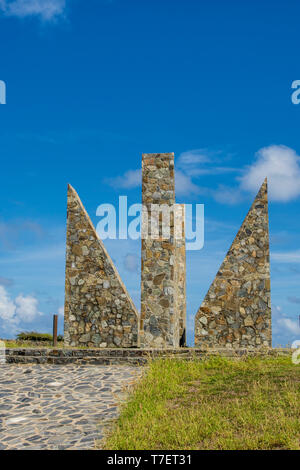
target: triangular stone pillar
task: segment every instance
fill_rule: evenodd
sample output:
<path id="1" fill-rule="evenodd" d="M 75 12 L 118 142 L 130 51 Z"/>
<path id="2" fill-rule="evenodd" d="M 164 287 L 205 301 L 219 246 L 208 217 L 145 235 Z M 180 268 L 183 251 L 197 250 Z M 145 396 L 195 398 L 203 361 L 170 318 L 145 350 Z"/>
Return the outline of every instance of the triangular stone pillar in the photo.
<path id="1" fill-rule="evenodd" d="M 75 190 L 69 184 L 68 189 L 67 216 L 67 245 L 66 252 L 64 340 L 66 345 L 96 347 L 137 347 L 138 319 L 138 313 L 113 263 L 97 233 Z"/>
<path id="2" fill-rule="evenodd" d="M 195 322 L 195 346 L 213 348 L 254 348 L 271 346 L 271 310 L 270 287 L 269 242 L 268 213 L 267 180 L 265 180 L 258 193 L 253 203 L 206 296 L 196 315 Z"/>

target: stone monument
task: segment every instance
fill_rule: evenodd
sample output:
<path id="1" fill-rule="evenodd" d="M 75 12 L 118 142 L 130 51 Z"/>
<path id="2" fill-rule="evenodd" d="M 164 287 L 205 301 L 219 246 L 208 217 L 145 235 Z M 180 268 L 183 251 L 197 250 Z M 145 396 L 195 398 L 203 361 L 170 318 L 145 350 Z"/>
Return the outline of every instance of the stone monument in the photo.
<path id="1" fill-rule="evenodd" d="M 64 326 L 64 340 L 66 345 L 74 346 L 103 347 L 136 347 L 138 343 L 138 313 L 113 263 L 97 233 L 75 190 L 69 185 L 68 189 L 67 212 L 67 233 L 66 256 Z"/>
<path id="2" fill-rule="evenodd" d="M 155 348 L 176 348 L 185 343 L 186 313 L 185 286 L 185 249 L 184 226 L 184 207 L 175 203 L 174 153 L 158 153 L 156 154 L 144 154 L 142 158 L 142 201 L 144 207 L 142 225 L 142 239 L 141 298 L 140 339 L 140 347 Z M 165 226 L 169 228 L 169 234 L 166 238 L 163 233 L 164 223 L 163 208 L 169 214 Z M 152 229 L 156 223 L 158 231 L 156 237 L 154 238 Z"/>
<path id="3" fill-rule="evenodd" d="M 209 289 L 203 302 L 196 315 L 195 322 L 195 346 L 211 348 L 248 348 L 271 347 L 272 336 L 271 331 L 270 265 L 269 260 L 269 238 L 267 180 L 265 180 L 254 201 L 212 284 Z"/>

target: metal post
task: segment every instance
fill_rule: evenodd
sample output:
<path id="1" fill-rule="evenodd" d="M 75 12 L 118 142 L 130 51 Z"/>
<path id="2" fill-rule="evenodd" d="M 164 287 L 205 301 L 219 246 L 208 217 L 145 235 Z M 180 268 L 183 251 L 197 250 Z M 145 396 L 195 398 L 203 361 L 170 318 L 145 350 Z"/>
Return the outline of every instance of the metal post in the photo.
<path id="1" fill-rule="evenodd" d="M 53 317 L 53 346 L 56 347 L 57 345 L 57 329 L 58 315 L 54 314 Z"/>

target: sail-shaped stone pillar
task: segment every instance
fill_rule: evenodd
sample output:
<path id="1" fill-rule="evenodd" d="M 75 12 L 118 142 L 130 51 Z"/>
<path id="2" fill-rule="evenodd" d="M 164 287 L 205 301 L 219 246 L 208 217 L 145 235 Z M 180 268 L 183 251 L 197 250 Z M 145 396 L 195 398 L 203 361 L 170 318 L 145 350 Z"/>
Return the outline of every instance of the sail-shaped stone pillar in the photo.
<path id="1" fill-rule="evenodd" d="M 68 189 L 67 214 L 67 239 L 66 254 L 64 328 L 64 340 L 66 345 L 96 347 L 136 347 L 138 342 L 138 313 L 112 261 L 96 231 L 75 190 L 69 184 Z"/>
<path id="2" fill-rule="evenodd" d="M 271 347 L 272 338 L 271 331 L 270 265 L 269 260 L 269 236 L 267 180 L 265 180 L 258 193 L 210 288 L 203 302 L 196 315 L 195 322 L 195 346 L 213 348 L 246 348 Z"/>

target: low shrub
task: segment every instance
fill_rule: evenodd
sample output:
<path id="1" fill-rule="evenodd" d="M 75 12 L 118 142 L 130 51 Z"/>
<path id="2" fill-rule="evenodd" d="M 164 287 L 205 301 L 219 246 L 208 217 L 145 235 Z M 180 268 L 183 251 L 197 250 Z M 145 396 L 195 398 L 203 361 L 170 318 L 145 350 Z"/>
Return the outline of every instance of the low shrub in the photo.
<path id="1" fill-rule="evenodd" d="M 33 331 L 31 332 L 23 332 L 19 333 L 16 337 L 17 340 L 22 341 L 32 341 L 45 342 L 49 342 L 53 341 L 53 337 L 51 334 L 45 333 L 40 333 Z M 63 341 L 63 337 L 62 335 L 58 335 L 57 340 L 59 341 Z"/>

